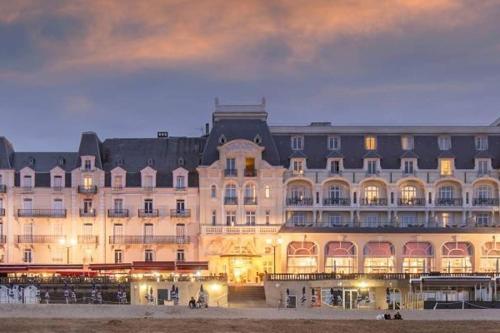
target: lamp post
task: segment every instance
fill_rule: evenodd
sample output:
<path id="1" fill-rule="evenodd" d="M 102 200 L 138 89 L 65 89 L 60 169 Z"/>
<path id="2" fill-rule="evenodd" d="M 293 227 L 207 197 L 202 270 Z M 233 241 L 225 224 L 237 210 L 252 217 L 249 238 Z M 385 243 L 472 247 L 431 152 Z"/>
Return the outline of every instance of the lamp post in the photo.
<path id="1" fill-rule="evenodd" d="M 267 239 L 266 242 L 269 245 L 273 247 L 273 274 L 277 273 L 276 272 L 276 247 L 282 244 L 283 242 L 284 241 L 280 238 L 274 239 Z"/>
<path id="2" fill-rule="evenodd" d="M 59 241 L 59 242 L 62 246 L 66 247 L 66 252 L 67 264 L 69 264 L 70 254 L 70 248 L 76 245 L 77 243 L 76 239 L 72 238 L 67 241 L 66 238 L 61 238 Z"/>

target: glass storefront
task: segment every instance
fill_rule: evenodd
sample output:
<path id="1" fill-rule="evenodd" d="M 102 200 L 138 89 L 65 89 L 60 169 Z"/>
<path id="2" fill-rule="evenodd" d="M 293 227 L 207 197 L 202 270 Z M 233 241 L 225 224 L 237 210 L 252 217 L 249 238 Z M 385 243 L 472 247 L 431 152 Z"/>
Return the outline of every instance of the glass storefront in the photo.
<path id="1" fill-rule="evenodd" d="M 290 273 L 313 273 L 318 272 L 318 249 L 315 243 L 306 241 L 302 242 L 296 242 L 298 241 L 289 243 L 287 250 L 287 271 Z"/>
<path id="2" fill-rule="evenodd" d="M 472 260 L 473 253 L 472 244 L 465 242 L 448 242 L 443 245 L 442 249 L 442 253 L 441 270 L 446 273 L 472 273 L 473 269 Z"/>

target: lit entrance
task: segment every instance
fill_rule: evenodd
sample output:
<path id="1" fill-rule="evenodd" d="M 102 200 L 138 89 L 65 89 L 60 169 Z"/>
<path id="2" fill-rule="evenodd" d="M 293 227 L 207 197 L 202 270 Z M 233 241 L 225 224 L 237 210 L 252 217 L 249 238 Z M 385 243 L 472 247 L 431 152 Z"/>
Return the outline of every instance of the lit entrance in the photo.
<path id="1" fill-rule="evenodd" d="M 260 283 L 260 277 L 264 271 L 261 258 L 260 256 L 222 256 L 221 259 L 224 260 L 224 270 L 228 277 L 228 282 L 237 284 L 242 283 Z"/>
<path id="2" fill-rule="evenodd" d="M 358 308 L 358 290 L 356 289 L 344 289 L 343 292 L 343 308 L 347 310 L 351 309 L 355 309 Z"/>

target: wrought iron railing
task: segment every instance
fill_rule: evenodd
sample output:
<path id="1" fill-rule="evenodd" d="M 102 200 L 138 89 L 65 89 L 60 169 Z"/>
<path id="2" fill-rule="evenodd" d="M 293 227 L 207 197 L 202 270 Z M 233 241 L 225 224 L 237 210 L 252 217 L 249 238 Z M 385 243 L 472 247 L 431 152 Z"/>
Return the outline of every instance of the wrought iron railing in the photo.
<path id="1" fill-rule="evenodd" d="M 191 210 L 189 209 L 171 209 L 170 211 L 170 215 L 171 217 L 182 218 L 190 217 L 191 215 Z"/>
<path id="2" fill-rule="evenodd" d="M 96 210 L 94 209 L 80 209 L 79 212 L 80 217 L 96 217 Z"/>
<path id="3" fill-rule="evenodd" d="M 96 194 L 97 192 L 97 186 L 95 185 L 90 186 L 86 185 L 79 185 L 78 188 L 78 193 L 85 194 Z"/>
<path id="4" fill-rule="evenodd" d="M 313 198 L 309 197 L 305 197 L 301 198 L 297 197 L 288 197 L 286 200 L 287 207 L 288 206 L 312 206 L 313 204 Z"/>
<path id="5" fill-rule="evenodd" d="M 438 206 L 462 206 L 463 204 L 463 199 L 461 198 L 437 198 L 435 201 L 435 205 Z"/>
<path id="6" fill-rule="evenodd" d="M 129 217 L 129 210 L 127 209 L 108 209 L 108 217 L 113 218 L 124 218 Z"/>
<path id="7" fill-rule="evenodd" d="M 351 202 L 350 199 L 351 198 L 342 198 L 328 197 L 330 198 L 325 198 L 323 201 L 323 205 L 326 206 L 349 206 Z"/>
<path id="8" fill-rule="evenodd" d="M 18 217 L 32 217 L 61 218 L 65 218 L 67 215 L 67 210 L 65 209 L 18 209 Z"/>
<path id="9" fill-rule="evenodd" d="M 138 209 L 138 216 L 142 218 L 152 218 L 159 217 L 159 210 L 157 209 Z"/>
<path id="10" fill-rule="evenodd" d="M 109 237 L 109 243 L 112 244 L 189 244 L 191 241 L 189 236 L 163 235 L 113 235 Z"/>

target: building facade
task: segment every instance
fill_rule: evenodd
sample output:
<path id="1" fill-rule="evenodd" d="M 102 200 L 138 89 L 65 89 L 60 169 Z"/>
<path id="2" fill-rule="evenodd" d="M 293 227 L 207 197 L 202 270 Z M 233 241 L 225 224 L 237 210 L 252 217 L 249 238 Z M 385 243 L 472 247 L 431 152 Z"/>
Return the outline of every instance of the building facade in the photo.
<path id="1" fill-rule="evenodd" d="M 78 151 L 58 153 L 17 152 L 6 138 L 0 138 L 0 183 L 1 259 L 3 263 L 116 263 L 140 261 L 208 261 L 210 273 L 226 273 L 232 282 L 256 282 L 267 272 L 311 273 L 316 272 L 361 273 L 427 273 L 436 271 L 450 273 L 499 272 L 500 255 L 500 122 L 485 126 L 336 126 L 321 122 L 303 126 L 268 126 L 264 102 L 258 105 L 216 105 L 211 129 L 202 137 L 169 137 L 167 133 L 159 133 L 157 138 L 100 140 L 94 132 L 83 133 Z"/>

